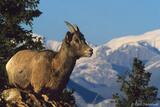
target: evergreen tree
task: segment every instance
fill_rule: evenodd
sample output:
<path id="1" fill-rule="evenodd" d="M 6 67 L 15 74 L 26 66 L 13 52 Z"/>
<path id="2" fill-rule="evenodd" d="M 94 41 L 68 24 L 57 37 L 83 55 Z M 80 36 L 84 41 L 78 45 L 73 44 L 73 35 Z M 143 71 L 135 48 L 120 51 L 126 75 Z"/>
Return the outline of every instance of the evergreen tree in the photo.
<path id="1" fill-rule="evenodd" d="M 156 103 L 157 99 L 158 88 L 157 90 L 157 88 L 153 86 L 149 86 L 149 82 L 150 80 L 151 74 L 150 72 L 146 72 L 144 68 L 145 68 L 144 64 L 139 59 L 135 58 L 133 62 L 133 67 L 131 72 L 127 72 L 128 75 L 123 76 L 119 76 L 117 81 L 121 83 L 121 89 L 122 93 L 120 94 L 117 93 L 113 95 L 114 100 L 115 98 L 116 107 L 149 107 L 149 103 L 150 104 Z"/>
<path id="2" fill-rule="evenodd" d="M 32 29 L 32 23 L 34 19 L 34 18 L 39 17 L 41 13 L 39 9 L 38 8 L 39 0 L 0 0 L 0 94 L 4 89 L 8 88 L 7 76 L 6 75 L 5 66 L 8 60 L 18 51 L 24 49 L 40 50 L 44 49 L 43 42 L 43 38 L 33 36 Z M 55 102 L 65 106 L 65 104 L 73 106 L 74 104 L 75 106 L 75 99 L 73 95 L 73 91 L 64 90 L 64 91 L 61 95 L 61 102 Z M 26 102 L 32 100 L 26 96 L 28 96 L 28 95 L 23 93 L 23 99 L 24 103 L 25 103 L 32 106 L 34 105 L 34 102 L 29 102 L 29 104 Z M 0 96 L 0 107 L 2 106 L 3 107 L 7 104 L 6 103 Z M 47 102 L 43 101 L 42 100 L 42 104 L 47 104 Z M 40 101 L 41 103 L 41 99 L 37 99 Z M 48 105 L 44 106 L 46 107 Z"/>
<path id="3" fill-rule="evenodd" d="M 39 3 L 39 0 L 0 0 L 0 89 L 4 89 L 4 84 L 7 84 L 3 82 L 5 81 L 6 83 L 5 67 L 6 63 L 13 54 L 22 49 L 31 49 L 40 50 L 44 48 L 42 44 L 42 38 L 40 37 L 33 37 L 32 32 L 32 22 L 34 18 L 39 16 L 41 13 L 38 9 L 37 7 Z"/>
<path id="4" fill-rule="evenodd" d="M 75 98 L 73 94 L 74 94 L 74 90 L 72 90 L 65 88 L 61 94 L 60 97 L 60 101 L 59 102 L 63 107 L 64 105 L 64 107 L 68 105 L 68 106 L 75 107 L 76 105 L 76 103 Z M 65 106 L 65 104 L 66 104 L 66 105 Z"/>

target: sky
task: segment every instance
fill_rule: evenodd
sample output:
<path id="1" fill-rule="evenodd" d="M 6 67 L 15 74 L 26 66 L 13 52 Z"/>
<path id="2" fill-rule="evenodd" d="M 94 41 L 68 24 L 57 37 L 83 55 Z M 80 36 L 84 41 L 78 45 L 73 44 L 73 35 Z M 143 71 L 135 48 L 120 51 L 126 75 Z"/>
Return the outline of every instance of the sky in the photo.
<path id="1" fill-rule="evenodd" d="M 121 37 L 121 36 L 132 35 L 142 34 L 146 32 L 158 29 L 160 29 L 160 0 L 40 0 L 39 9 L 43 12 L 41 16 L 35 19 L 33 25 L 33 32 L 42 35 L 47 39 L 45 40 L 56 40 L 60 41 L 64 38 L 65 34 L 68 30 L 64 22 L 65 21 L 69 21 L 70 23 L 77 24 L 80 30 L 85 36 L 86 40 L 87 40 L 92 43 L 97 45 L 105 43 L 110 40 L 114 38 Z"/>

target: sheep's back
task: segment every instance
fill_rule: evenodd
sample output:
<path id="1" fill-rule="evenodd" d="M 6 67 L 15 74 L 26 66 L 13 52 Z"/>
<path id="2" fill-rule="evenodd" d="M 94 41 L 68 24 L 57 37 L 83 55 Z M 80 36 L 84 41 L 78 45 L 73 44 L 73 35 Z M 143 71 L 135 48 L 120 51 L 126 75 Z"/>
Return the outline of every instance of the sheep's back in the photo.
<path id="1" fill-rule="evenodd" d="M 52 59 L 50 58 L 56 55 L 56 52 L 50 51 L 49 50 L 43 51 L 37 51 L 27 50 L 23 50 L 18 52 L 17 52 L 8 62 L 6 66 L 6 68 L 8 76 L 9 82 L 11 85 L 18 86 L 21 88 L 27 88 L 31 82 L 32 75 L 37 75 L 39 74 L 35 74 L 31 71 L 37 67 L 42 67 L 43 63 L 49 62 Z M 40 63 L 42 65 L 37 65 Z M 39 73 L 40 75 L 40 72 Z"/>

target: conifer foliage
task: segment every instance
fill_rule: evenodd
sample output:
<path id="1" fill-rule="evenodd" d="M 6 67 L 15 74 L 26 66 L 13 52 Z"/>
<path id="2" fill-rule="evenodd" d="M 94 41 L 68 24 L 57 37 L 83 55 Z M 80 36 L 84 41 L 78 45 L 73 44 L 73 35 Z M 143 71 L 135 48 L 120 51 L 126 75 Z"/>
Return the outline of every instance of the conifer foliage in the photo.
<path id="1" fill-rule="evenodd" d="M 0 85 L 1 89 L 4 88 L 4 81 L 6 81 L 5 69 L 5 65 L 9 58 L 18 51 L 22 49 L 34 49 L 39 50 L 43 49 L 42 38 L 40 37 L 33 37 L 32 32 L 32 22 L 34 18 L 40 16 L 41 12 L 38 10 L 37 5 L 39 4 L 39 0 L 0 0 Z"/>
<path id="2" fill-rule="evenodd" d="M 145 67 L 141 60 L 135 58 L 133 62 L 132 72 L 126 72 L 128 73 L 124 76 L 120 76 L 118 77 L 118 81 L 121 85 L 121 89 L 122 93 L 120 94 L 117 93 L 113 95 L 114 100 L 115 98 L 116 107 L 149 107 L 149 105 L 155 104 L 157 100 L 157 96 L 158 90 L 156 87 L 148 85 L 150 80 L 151 74 L 150 72 L 146 72 L 144 68 L 146 68 Z"/>
<path id="3" fill-rule="evenodd" d="M 4 96 L 6 97 L 2 98 L 1 94 L 4 93 L 4 90 L 9 93 L 10 91 L 9 87 L 8 86 L 7 78 L 5 68 L 5 66 L 8 60 L 18 51 L 24 49 L 40 50 L 44 49 L 43 40 L 43 38 L 39 37 L 33 36 L 32 29 L 32 23 L 34 19 L 34 18 L 39 17 L 41 13 L 39 9 L 38 8 L 39 0 L 0 0 L 0 97 L 0 107 L 5 107 L 3 106 L 10 104 L 2 99 L 9 96 L 10 94 L 5 93 Z M 48 101 L 48 102 L 41 99 L 39 99 L 35 97 L 36 101 L 31 100 L 31 99 L 28 94 L 21 92 L 22 96 L 19 96 L 23 98 L 22 99 L 23 107 L 32 107 L 36 106 L 40 103 L 41 105 L 37 107 L 54 107 L 51 105 L 62 105 L 68 107 L 65 105 L 75 105 L 75 100 L 72 91 L 67 91 L 67 90 L 62 93 L 61 98 L 59 102 L 52 101 Z M 14 106 L 19 107 L 16 103 Z M 9 107 L 14 105 L 11 104 Z M 34 96 L 36 95 L 31 95 Z"/>

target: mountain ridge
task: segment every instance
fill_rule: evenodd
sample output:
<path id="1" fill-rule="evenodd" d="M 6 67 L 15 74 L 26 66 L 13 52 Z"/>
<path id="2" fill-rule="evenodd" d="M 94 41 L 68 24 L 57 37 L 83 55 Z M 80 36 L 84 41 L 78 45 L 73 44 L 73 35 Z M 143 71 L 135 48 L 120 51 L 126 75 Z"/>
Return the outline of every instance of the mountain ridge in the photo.
<path id="1" fill-rule="evenodd" d="M 108 99 L 112 98 L 112 94 L 118 92 L 119 92 L 119 84 L 116 82 L 117 78 L 117 74 L 123 74 L 126 70 L 130 70 L 132 66 L 132 64 L 134 57 L 137 57 L 145 63 L 147 71 L 152 72 L 153 76 L 151 77 L 151 81 L 150 83 L 156 86 L 160 89 L 160 85 L 158 84 L 160 80 L 157 75 L 160 75 L 160 60 L 159 62 L 160 56 L 160 30 L 155 30 L 140 35 L 132 36 L 127 36 L 114 39 L 104 44 L 98 46 L 92 45 L 94 52 L 93 56 L 90 58 L 82 58 L 79 60 L 77 62 L 73 72 L 71 76 L 71 80 L 72 80 L 76 83 L 89 90 L 99 94 L 102 97 Z M 47 47 L 57 52 L 60 47 L 61 42 L 51 41 L 47 42 Z M 88 103 L 90 102 L 85 102 Z"/>

